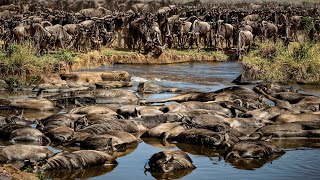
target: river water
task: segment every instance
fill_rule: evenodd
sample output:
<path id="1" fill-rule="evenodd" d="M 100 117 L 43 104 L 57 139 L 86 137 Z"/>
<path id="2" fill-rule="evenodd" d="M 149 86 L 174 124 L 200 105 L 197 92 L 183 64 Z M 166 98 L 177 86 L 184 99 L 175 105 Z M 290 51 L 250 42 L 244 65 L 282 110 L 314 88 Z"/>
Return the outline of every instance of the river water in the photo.
<path id="1" fill-rule="evenodd" d="M 319 167 L 320 163 L 320 140 L 283 140 L 281 141 L 273 141 L 279 146 L 287 150 L 284 155 L 269 160 L 250 162 L 240 162 L 232 164 L 225 162 L 221 156 L 219 159 L 219 153 L 200 147 L 181 144 L 171 144 L 164 147 L 161 143 L 141 142 L 133 152 L 117 159 L 119 163 L 112 171 L 100 176 L 92 177 L 90 179 L 153 179 L 154 177 L 149 173 L 144 174 L 144 165 L 153 154 L 162 150 L 169 149 L 180 149 L 188 153 L 194 162 L 194 164 L 197 168 L 191 172 L 187 172 L 181 175 L 181 179 L 258 179 L 319 179 L 320 175 Z M 170 65 L 117 65 L 88 70 L 90 71 L 123 70 L 129 72 L 132 76 L 132 80 L 135 81 L 134 86 L 129 89 L 136 90 L 137 83 L 147 80 L 157 84 L 172 87 L 177 87 L 186 92 L 191 91 L 210 92 L 224 87 L 233 85 L 231 82 L 242 73 L 242 67 L 240 64 L 233 62 L 227 62 L 223 63 L 189 63 Z M 295 87 L 304 89 L 306 93 L 320 95 L 320 88 L 317 86 L 303 86 L 295 85 Z M 175 95 L 176 94 L 163 94 L 157 95 L 140 96 L 147 99 L 158 99 Z"/>
<path id="2" fill-rule="evenodd" d="M 281 156 L 266 160 L 229 163 L 225 162 L 218 152 L 201 147 L 182 144 L 162 144 L 153 140 L 142 140 L 138 145 L 125 155 L 117 158 L 119 164 L 115 167 L 105 167 L 93 168 L 87 171 L 82 172 L 75 176 L 80 179 L 93 179 L 97 180 L 112 179 L 122 179 L 126 180 L 131 179 L 137 180 L 144 179 L 153 179 L 157 176 L 144 171 L 144 166 L 153 154 L 166 149 L 180 149 L 188 153 L 197 168 L 190 172 L 184 172 L 181 174 L 175 174 L 176 178 L 195 180 L 196 179 L 281 179 L 319 179 L 320 175 L 319 167 L 320 165 L 320 140 L 273 140 L 275 144 L 285 149 L 286 153 Z M 242 66 L 235 62 L 226 62 L 222 63 L 189 63 L 170 65 L 116 65 L 92 69 L 85 69 L 81 71 L 99 71 L 122 70 L 129 72 L 132 76 L 132 80 L 135 86 L 128 88 L 135 91 L 139 82 L 146 81 L 152 81 L 153 83 L 170 87 L 176 87 L 185 92 L 192 91 L 208 92 L 217 90 L 225 87 L 235 85 L 230 82 L 241 74 L 242 70 Z M 294 85 L 298 88 L 302 88 L 307 93 L 315 94 L 320 96 L 320 88 L 317 86 L 300 86 Z M 172 93 L 165 94 L 139 95 L 143 98 L 148 99 L 159 99 L 177 95 Z M 65 175 L 59 175 L 63 179 L 70 179 L 70 173 L 69 176 Z M 61 150 L 49 147 L 56 152 Z"/>

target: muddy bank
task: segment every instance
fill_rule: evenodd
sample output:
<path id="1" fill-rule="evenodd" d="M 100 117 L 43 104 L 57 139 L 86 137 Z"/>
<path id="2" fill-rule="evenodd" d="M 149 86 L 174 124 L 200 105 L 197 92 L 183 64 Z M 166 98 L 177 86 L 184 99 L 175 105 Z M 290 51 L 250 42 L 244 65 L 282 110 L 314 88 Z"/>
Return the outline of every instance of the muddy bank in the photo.
<path id="1" fill-rule="evenodd" d="M 84 68 L 89 68 L 101 66 L 105 66 L 115 64 L 144 64 L 148 65 L 155 64 L 170 64 L 192 62 L 225 62 L 231 59 L 232 55 L 223 53 L 225 52 L 210 52 L 191 50 L 182 51 L 172 50 L 167 50 L 158 57 L 149 54 L 147 55 L 142 54 L 135 52 L 117 50 L 107 49 L 103 49 L 100 51 L 96 51 L 90 52 L 86 54 L 81 54 L 77 57 L 75 62 L 71 64 L 71 69 L 74 70 Z"/>

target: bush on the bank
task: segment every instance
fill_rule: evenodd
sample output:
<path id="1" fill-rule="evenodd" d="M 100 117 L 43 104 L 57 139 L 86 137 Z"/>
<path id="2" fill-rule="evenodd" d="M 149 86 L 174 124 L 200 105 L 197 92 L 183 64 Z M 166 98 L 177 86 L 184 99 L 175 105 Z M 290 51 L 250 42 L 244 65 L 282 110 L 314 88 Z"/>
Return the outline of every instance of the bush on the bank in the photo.
<path id="1" fill-rule="evenodd" d="M 290 82 L 307 83 L 320 83 L 320 43 L 313 44 L 309 43 L 291 43 L 287 49 L 282 42 L 274 43 L 268 41 L 259 45 L 258 49 L 253 51 L 247 55 L 243 57 L 242 61 L 244 65 L 246 76 L 250 77 L 254 80 L 260 79 L 273 82 L 277 82 L 286 83 Z"/>
<path id="2" fill-rule="evenodd" d="M 59 70 L 59 63 L 72 60 L 63 52 L 59 55 L 50 55 L 50 54 L 40 57 L 36 56 L 36 52 L 34 48 L 33 48 L 28 45 L 24 45 L 10 44 L 7 48 L 0 51 L 0 69 L 1 79 L 5 80 L 11 87 L 15 87 L 29 84 L 37 78 L 42 74 L 50 72 Z"/>

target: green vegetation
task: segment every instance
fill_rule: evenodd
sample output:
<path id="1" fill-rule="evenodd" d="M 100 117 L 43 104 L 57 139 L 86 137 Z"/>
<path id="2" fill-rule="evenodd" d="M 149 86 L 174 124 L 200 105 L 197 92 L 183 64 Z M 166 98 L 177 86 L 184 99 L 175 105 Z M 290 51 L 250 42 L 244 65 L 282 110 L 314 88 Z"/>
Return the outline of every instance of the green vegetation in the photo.
<path id="1" fill-rule="evenodd" d="M 86 53 L 78 53 L 71 51 L 63 50 L 51 52 L 42 56 L 36 56 L 36 50 L 32 47 L 26 44 L 20 45 L 12 44 L 5 50 L 0 50 L 0 79 L 4 80 L 11 88 L 24 87 L 29 85 L 37 80 L 41 75 L 53 73 L 57 73 L 63 71 L 68 71 L 74 68 L 92 67 L 111 64 L 114 63 L 139 64 L 165 64 L 187 62 L 194 62 L 209 61 L 213 62 L 218 61 L 226 61 L 230 59 L 230 57 L 222 52 L 210 51 L 201 50 L 199 53 L 196 49 L 188 50 L 182 50 L 166 49 L 160 57 L 155 58 L 151 55 L 143 55 L 139 53 L 125 50 L 118 50 L 107 48 L 103 48 L 99 51 L 93 51 Z"/>
<path id="2" fill-rule="evenodd" d="M 259 44 L 258 50 L 254 50 L 247 55 L 242 58 L 242 62 L 244 66 L 247 76 L 252 78 L 252 80 L 260 79 L 273 82 L 286 83 L 292 82 L 295 83 L 309 83 L 320 84 L 320 43 L 312 44 L 314 43 L 291 43 L 287 49 L 281 42 L 275 43 L 268 41 L 267 42 Z"/>
<path id="3" fill-rule="evenodd" d="M 101 51 L 102 54 L 106 56 L 119 55 L 123 55 L 121 56 L 126 55 L 131 55 L 136 54 L 138 53 L 126 50 L 124 51 L 111 49 L 109 48 L 103 48 Z"/>
<path id="4" fill-rule="evenodd" d="M 167 52 L 171 54 L 187 56 L 201 56 L 214 57 L 218 60 L 216 61 L 225 61 L 229 59 L 228 55 L 221 51 L 206 51 L 202 50 L 198 51 L 197 49 L 177 50 L 173 49 L 168 49 Z"/>
<path id="5" fill-rule="evenodd" d="M 48 54 L 40 57 L 36 56 L 36 51 L 31 47 L 27 45 L 22 45 L 12 44 L 5 50 L 0 50 L 0 69 L 1 79 L 7 82 L 8 85 L 13 88 L 27 85 L 37 79 L 40 75 L 60 71 L 61 64 L 67 64 L 75 61 L 75 57 L 68 52 L 62 51 L 55 54 Z"/>

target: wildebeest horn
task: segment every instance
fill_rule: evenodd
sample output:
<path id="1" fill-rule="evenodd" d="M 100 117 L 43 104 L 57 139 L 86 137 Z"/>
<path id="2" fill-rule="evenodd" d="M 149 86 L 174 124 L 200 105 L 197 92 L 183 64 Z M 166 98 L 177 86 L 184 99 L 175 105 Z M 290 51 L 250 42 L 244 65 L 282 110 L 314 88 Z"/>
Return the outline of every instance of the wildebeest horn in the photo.
<path id="1" fill-rule="evenodd" d="M 233 101 L 234 103 L 239 102 L 239 106 L 243 107 L 243 103 L 241 99 L 236 99 Z"/>
<path id="2" fill-rule="evenodd" d="M 150 170 L 151 169 L 146 167 L 147 165 L 147 163 L 145 163 L 144 167 L 145 171 L 143 172 L 145 172 Z"/>
<path id="3" fill-rule="evenodd" d="M 239 158 L 241 157 L 237 154 L 233 152 L 231 152 L 227 154 L 225 158 L 225 159 L 229 159 L 229 157 L 232 157 Z"/>

